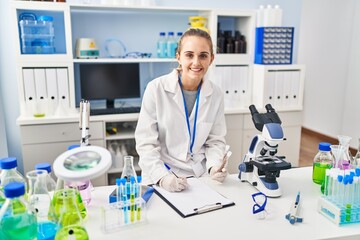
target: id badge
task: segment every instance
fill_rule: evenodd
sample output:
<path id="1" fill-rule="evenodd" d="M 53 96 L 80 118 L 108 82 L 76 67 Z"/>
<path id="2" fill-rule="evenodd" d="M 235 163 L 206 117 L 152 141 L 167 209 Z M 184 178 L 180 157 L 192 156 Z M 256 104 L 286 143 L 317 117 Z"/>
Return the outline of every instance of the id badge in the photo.
<path id="1" fill-rule="evenodd" d="M 199 161 L 195 162 L 192 166 L 192 168 L 194 172 L 196 177 L 198 178 L 204 174 L 205 172 L 205 168 L 202 163 L 204 161 Z"/>

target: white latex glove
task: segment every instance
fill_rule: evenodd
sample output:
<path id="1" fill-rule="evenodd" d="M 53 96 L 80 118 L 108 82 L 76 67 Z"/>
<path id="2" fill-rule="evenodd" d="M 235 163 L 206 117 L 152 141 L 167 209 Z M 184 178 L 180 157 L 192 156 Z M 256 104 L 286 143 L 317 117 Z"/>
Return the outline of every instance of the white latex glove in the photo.
<path id="1" fill-rule="evenodd" d="M 221 166 L 213 166 L 210 171 L 210 173 L 209 173 L 212 179 L 217 181 L 221 183 L 224 181 L 227 175 L 227 169 Z"/>
<path id="2" fill-rule="evenodd" d="M 170 192 L 178 192 L 183 190 L 187 188 L 188 186 L 187 179 L 185 178 L 179 177 L 178 179 L 175 175 L 171 174 L 168 174 L 161 179 L 159 184 L 160 186 L 161 187 Z"/>

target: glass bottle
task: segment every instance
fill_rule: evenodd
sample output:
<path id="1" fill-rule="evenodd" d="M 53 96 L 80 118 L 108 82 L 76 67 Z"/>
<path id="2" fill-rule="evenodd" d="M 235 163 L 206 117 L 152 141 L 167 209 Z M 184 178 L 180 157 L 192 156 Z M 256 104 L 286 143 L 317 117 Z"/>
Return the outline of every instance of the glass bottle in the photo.
<path id="1" fill-rule="evenodd" d="M 54 204 L 55 211 L 58 215 L 58 231 L 56 234 L 55 239 L 66 239 L 81 240 L 85 240 L 89 239 L 87 232 L 83 226 L 83 219 L 80 211 L 77 204 L 77 189 L 67 189 L 59 190 L 57 193 L 55 205 Z"/>
<path id="2" fill-rule="evenodd" d="M 0 168 L 2 169 L 2 173 L 0 177 L 0 192 L 3 191 L 3 187 L 9 183 L 12 182 L 20 182 L 24 183 L 25 187 L 26 190 L 27 188 L 27 183 L 25 178 L 21 173 L 17 171 L 17 159 L 14 157 L 7 157 L 9 158 L 4 158 L 0 160 Z M 0 205 L 5 201 L 4 194 L 1 194 L 0 195 Z M 2 198 L 1 195 L 3 196 Z"/>
<path id="3" fill-rule="evenodd" d="M 22 240 L 25 239 L 29 240 L 33 240 L 37 239 L 37 222 L 35 213 L 32 208 L 24 198 L 25 190 L 25 184 L 22 182 L 11 182 L 4 186 L 4 192 L 6 200 L 2 207 L 0 211 L 0 239 Z"/>
<path id="4" fill-rule="evenodd" d="M 137 176 L 133 163 L 133 156 L 127 155 L 129 156 L 124 156 L 124 165 L 123 170 L 121 176 L 121 178 L 125 178 L 128 182 L 130 181 L 130 177 L 133 176 L 136 180 Z"/>
<path id="5" fill-rule="evenodd" d="M 319 151 L 318 152 L 314 158 L 313 165 L 313 172 L 312 176 L 313 182 L 317 184 L 321 184 L 324 182 L 326 169 L 328 169 L 332 168 L 334 164 L 334 160 L 332 155 L 331 154 L 331 147 L 330 149 L 331 143 L 321 142 L 318 147 Z"/>
<path id="6" fill-rule="evenodd" d="M 56 223 L 48 219 L 49 210 L 51 205 L 51 198 L 47 186 L 47 179 L 48 173 L 46 170 L 42 170 L 34 170 L 27 173 L 26 176 L 29 181 L 29 186 L 28 199 L 29 203 L 36 212 L 38 231 L 38 240 L 43 240 L 54 239 L 56 232 Z"/>
<path id="7" fill-rule="evenodd" d="M 46 180 L 46 184 L 48 192 L 50 192 L 55 191 L 56 187 L 56 183 L 54 179 L 50 175 L 52 171 L 51 164 L 47 163 L 38 163 L 40 164 L 36 164 L 35 167 L 36 170 L 45 170 L 47 173 Z"/>
<path id="8" fill-rule="evenodd" d="M 359 143 L 356 155 L 353 157 L 353 161 L 352 166 L 353 168 L 357 168 L 360 167 L 360 138 L 358 139 Z"/>

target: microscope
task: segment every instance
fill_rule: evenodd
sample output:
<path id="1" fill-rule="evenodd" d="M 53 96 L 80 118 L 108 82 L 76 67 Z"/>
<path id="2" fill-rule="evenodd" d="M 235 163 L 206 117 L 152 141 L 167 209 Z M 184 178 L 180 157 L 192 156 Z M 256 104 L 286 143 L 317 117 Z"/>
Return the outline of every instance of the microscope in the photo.
<path id="1" fill-rule="evenodd" d="M 249 107 L 252 117 L 253 122 L 257 130 L 261 131 L 261 134 L 257 134 L 253 139 L 251 143 L 247 154 L 244 156 L 243 161 L 239 166 L 239 179 L 243 182 L 247 181 L 265 195 L 269 197 L 280 197 L 282 193 L 280 188 L 276 179 L 280 176 L 280 170 L 291 169 L 291 164 L 285 161 L 285 156 L 276 156 L 277 152 L 278 144 L 284 140 L 286 140 L 283 135 L 283 131 L 281 125 L 281 120 L 270 103 L 265 106 L 267 113 L 259 113 L 254 105 L 250 105 Z"/>

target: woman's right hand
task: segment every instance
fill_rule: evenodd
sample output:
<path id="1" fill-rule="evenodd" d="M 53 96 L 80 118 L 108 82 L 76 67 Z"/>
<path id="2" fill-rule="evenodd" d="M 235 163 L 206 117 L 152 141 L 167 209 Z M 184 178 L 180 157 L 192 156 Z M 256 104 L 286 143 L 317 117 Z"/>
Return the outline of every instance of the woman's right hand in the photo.
<path id="1" fill-rule="evenodd" d="M 161 187 L 170 192 L 178 192 L 183 190 L 187 188 L 188 186 L 187 179 L 182 177 L 179 177 L 179 178 L 172 174 L 168 174 L 161 179 L 159 184 L 160 186 Z"/>

